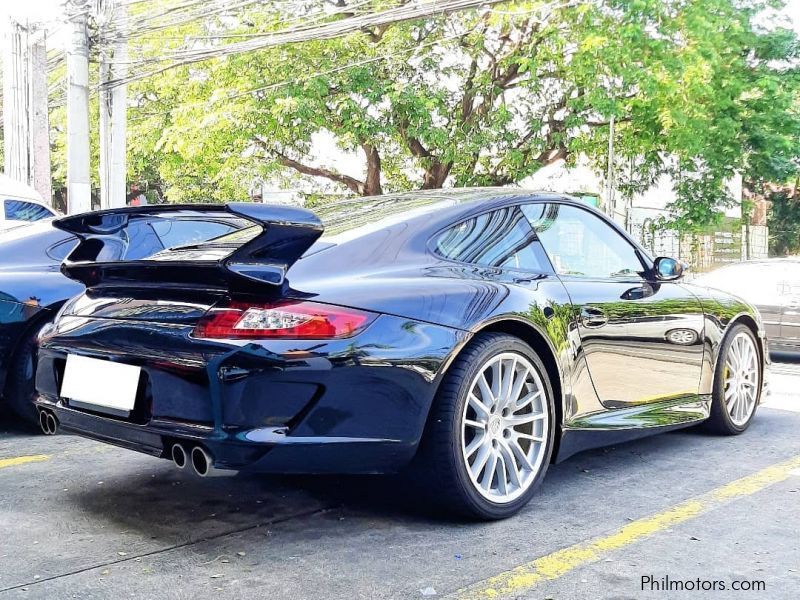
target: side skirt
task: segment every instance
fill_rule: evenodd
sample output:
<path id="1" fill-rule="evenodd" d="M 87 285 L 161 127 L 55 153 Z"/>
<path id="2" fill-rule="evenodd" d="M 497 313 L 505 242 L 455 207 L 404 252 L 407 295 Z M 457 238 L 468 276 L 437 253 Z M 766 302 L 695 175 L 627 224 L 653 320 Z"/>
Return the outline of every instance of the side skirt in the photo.
<path id="1" fill-rule="evenodd" d="M 698 396 L 694 395 L 640 405 L 603 411 L 584 416 L 564 425 L 557 456 L 553 462 L 558 463 L 581 451 L 616 444 L 695 425 L 707 419 L 710 413 L 711 395 Z"/>

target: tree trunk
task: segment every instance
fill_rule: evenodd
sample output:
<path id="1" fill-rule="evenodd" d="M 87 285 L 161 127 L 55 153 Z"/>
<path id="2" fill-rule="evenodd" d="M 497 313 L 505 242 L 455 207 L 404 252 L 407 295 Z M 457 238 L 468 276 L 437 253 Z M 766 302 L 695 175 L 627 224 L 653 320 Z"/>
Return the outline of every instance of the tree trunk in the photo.
<path id="1" fill-rule="evenodd" d="M 452 163 L 442 163 L 436 160 L 425 171 L 423 179 L 422 189 L 438 189 L 442 188 L 449 174 L 452 167 Z"/>
<path id="2" fill-rule="evenodd" d="M 367 173 L 363 188 L 361 195 L 368 196 L 381 195 L 383 192 L 381 182 L 381 159 L 377 148 L 369 144 L 361 144 L 366 155 L 367 161 Z"/>

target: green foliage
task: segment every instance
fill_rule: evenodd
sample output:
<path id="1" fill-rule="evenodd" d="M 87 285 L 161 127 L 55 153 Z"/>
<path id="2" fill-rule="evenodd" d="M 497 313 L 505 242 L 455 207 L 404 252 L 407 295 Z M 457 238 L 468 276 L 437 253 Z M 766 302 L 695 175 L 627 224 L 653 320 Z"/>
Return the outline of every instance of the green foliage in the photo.
<path id="1" fill-rule="evenodd" d="M 768 223 L 770 235 L 769 244 L 769 251 L 771 256 L 782 256 L 800 254 L 800 200 L 796 193 L 791 194 L 785 191 L 780 191 L 770 195 L 771 206 L 768 216 Z"/>
<path id="2" fill-rule="evenodd" d="M 625 193 L 646 189 L 661 172 L 678 175 L 677 228 L 690 231 L 713 223 L 728 200 L 723 182 L 738 169 L 752 186 L 794 174 L 800 152 L 800 117 L 797 106 L 798 75 L 790 60 L 798 56 L 796 36 L 767 22 L 759 29 L 754 22 L 771 0 L 607 0 L 540 11 L 543 1 L 513 1 L 490 10 L 465 12 L 353 33 L 339 38 L 278 47 L 174 69 L 130 86 L 132 106 L 129 122 L 129 178 L 154 183 L 170 201 L 227 201 L 245 198 L 253 181 L 260 179 L 298 187 L 312 194 L 335 192 L 366 195 L 405 189 L 517 183 L 555 160 L 586 154 L 600 165 L 605 161 L 611 115 L 616 119 L 615 147 L 620 162 L 631 166 Z M 304 14 L 319 14 L 329 0 L 301 0 L 291 3 L 259 3 L 201 23 L 190 23 L 132 41 L 132 57 L 160 57 L 210 34 L 243 35 L 277 30 Z M 374 11 L 398 4 L 398 0 L 372 0 L 364 4 L 342 0 L 336 5 Z M 318 156 L 320 146 L 342 158 L 334 164 Z M 202 42 L 223 45 L 228 38 Z M 340 13 L 324 20 L 346 18 Z"/>

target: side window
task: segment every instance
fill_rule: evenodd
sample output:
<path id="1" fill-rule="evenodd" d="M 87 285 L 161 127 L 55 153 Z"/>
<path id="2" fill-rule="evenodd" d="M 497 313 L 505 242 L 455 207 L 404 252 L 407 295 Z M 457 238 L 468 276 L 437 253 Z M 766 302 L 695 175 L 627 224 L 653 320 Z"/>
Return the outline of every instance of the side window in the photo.
<path id="1" fill-rule="evenodd" d="M 522 209 L 542 243 L 557 274 L 602 278 L 631 276 L 641 273 L 644 268 L 633 246 L 622 236 L 600 218 L 588 211 L 571 205 L 554 203 L 526 204 Z"/>
<path id="2" fill-rule="evenodd" d="M 539 272 L 551 272 L 550 266 L 533 229 L 518 206 L 513 206 L 500 209 L 471 218 L 447 230 L 438 236 L 435 241 L 435 250 L 439 255 L 452 260 L 483 266 L 527 270 Z"/>
<path id="3" fill-rule="evenodd" d="M 35 221 L 54 216 L 51 212 L 44 207 L 34 203 L 16 200 L 6 199 L 4 203 L 4 212 L 6 219 L 22 221 Z"/>

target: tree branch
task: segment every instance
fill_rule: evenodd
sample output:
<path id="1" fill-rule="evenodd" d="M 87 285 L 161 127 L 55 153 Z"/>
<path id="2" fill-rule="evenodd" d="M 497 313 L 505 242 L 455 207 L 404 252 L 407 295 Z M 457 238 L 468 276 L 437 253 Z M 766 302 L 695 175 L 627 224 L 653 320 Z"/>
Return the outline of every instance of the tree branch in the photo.
<path id="1" fill-rule="evenodd" d="M 291 158 L 279 151 L 270 147 L 263 140 L 255 139 L 256 143 L 265 151 L 269 154 L 275 157 L 276 161 L 283 166 L 293 169 L 301 174 L 328 179 L 329 180 L 344 185 L 353 192 L 363 195 L 366 187 L 366 183 L 357 179 L 327 168 L 310 166 Z"/>
<path id="2" fill-rule="evenodd" d="M 352 191 L 359 194 L 363 194 L 365 187 L 365 183 L 357 179 L 326 168 L 306 165 L 288 157 L 277 151 L 272 151 L 280 165 L 291 168 L 300 173 L 311 176 L 325 178 L 344 185 Z"/>

